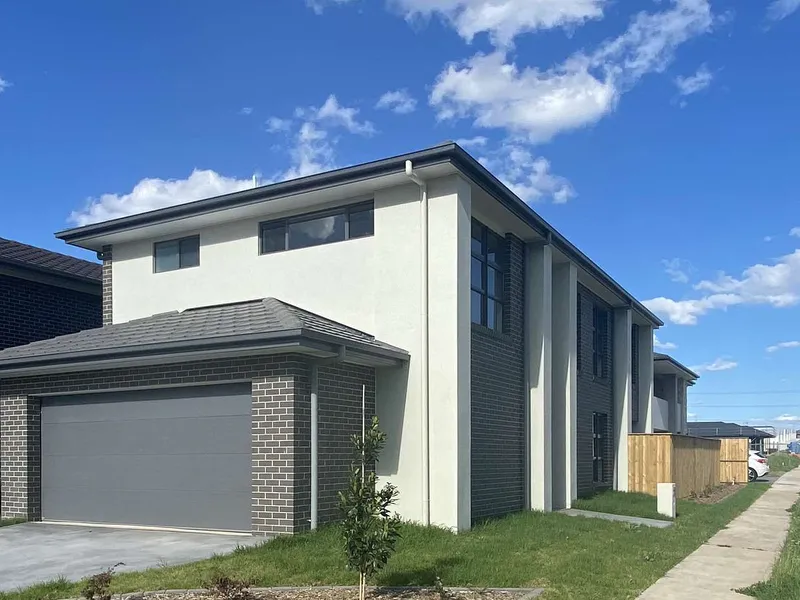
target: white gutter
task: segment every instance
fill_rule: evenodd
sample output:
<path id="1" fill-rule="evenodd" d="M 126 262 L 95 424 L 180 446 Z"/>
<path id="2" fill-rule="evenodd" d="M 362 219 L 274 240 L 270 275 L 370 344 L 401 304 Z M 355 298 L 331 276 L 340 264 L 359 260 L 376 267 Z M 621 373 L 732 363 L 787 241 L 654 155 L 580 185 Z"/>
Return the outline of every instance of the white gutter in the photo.
<path id="1" fill-rule="evenodd" d="M 422 499 L 423 525 L 430 525 L 430 441 L 429 418 L 429 246 L 428 223 L 429 218 L 427 185 L 419 176 L 414 173 L 412 162 L 408 159 L 405 163 L 405 173 L 420 189 L 422 263 L 421 268 L 421 340 L 420 365 L 421 369 L 422 435 Z"/>

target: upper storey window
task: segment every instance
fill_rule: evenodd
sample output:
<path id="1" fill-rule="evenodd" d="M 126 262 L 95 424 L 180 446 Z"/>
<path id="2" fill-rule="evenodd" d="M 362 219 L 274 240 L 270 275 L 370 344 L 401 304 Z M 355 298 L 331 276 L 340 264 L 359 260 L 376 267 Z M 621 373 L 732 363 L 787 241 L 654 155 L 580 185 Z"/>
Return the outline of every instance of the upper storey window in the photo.
<path id="1" fill-rule="evenodd" d="M 471 321 L 499 332 L 503 331 L 504 295 L 504 239 L 479 222 L 473 219 L 472 224 L 471 250 Z"/>
<path id="2" fill-rule="evenodd" d="M 260 253 L 265 254 L 314 246 L 374 235 L 374 202 L 369 202 L 306 215 L 262 223 L 260 227 Z"/>
<path id="3" fill-rule="evenodd" d="M 200 243 L 199 236 L 192 236 L 190 237 L 160 242 L 154 244 L 154 272 L 158 273 L 186 268 L 199 266 L 200 260 Z"/>

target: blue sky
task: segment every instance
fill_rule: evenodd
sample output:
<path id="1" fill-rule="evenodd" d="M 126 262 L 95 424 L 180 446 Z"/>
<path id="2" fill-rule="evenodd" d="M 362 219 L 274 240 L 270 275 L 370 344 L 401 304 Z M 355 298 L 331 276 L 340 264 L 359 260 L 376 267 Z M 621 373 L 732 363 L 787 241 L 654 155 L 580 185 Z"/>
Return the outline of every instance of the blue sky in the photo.
<path id="1" fill-rule="evenodd" d="M 601 0 L 275 0 L 267 2 L 47 2 L 5 3 L 0 9 L 0 236 L 80 255 L 53 238 L 52 233 L 66 227 L 248 187 L 254 174 L 265 183 L 414 150 L 450 139 L 459 140 L 538 211 L 668 323 L 657 336 L 680 361 L 703 371 L 691 394 L 690 412 L 698 417 L 800 428 L 800 203 L 795 174 L 800 154 L 800 83 L 795 59 L 800 53 L 800 0 L 753 2 L 677 0 L 632 3 Z"/>

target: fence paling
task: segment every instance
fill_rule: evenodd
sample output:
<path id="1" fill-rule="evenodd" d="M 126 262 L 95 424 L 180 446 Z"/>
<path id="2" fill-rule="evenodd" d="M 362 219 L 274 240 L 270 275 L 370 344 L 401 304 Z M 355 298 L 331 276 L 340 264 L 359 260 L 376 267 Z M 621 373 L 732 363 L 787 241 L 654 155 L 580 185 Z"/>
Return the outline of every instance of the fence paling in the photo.
<path id="1" fill-rule="evenodd" d="M 676 484 L 678 497 L 687 497 L 693 494 L 700 494 L 718 485 L 720 481 L 720 440 L 668 434 L 631 434 L 629 438 L 629 490 L 656 495 L 657 483 L 672 482 Z"/>

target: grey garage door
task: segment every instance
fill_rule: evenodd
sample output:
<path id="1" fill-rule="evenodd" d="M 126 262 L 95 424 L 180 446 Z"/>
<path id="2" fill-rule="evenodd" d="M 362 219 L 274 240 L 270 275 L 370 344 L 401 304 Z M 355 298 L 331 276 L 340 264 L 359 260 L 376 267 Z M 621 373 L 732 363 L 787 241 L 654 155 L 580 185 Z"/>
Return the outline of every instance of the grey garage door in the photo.
<path id="1" fill-rule="evenodd" d="M 251 406 L 250 385 L 229 385 L 81 395 L 44 399 L 42 406 L 42 511 L 44 519 L 51 520 L 242 531 L 250 531 L 251 479 Z"/>

